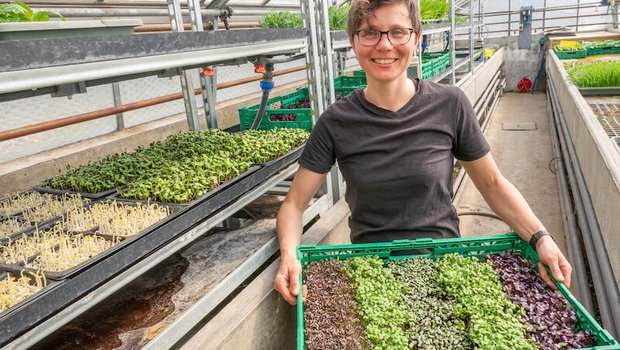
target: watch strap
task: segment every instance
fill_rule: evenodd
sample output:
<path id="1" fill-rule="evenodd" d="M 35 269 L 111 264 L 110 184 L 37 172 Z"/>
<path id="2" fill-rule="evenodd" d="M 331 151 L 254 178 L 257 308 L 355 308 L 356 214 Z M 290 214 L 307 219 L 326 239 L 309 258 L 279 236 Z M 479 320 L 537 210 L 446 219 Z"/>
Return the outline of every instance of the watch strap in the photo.
<path id="1" fill-rule="evenodd" d="M 532 235 L 529 241 L 529 245 L 535 250 L 536 250 L 536 245 L 539 239 L 545 236 L 551 236 L 549 232 L 544 229 L 537 232 Z"/>

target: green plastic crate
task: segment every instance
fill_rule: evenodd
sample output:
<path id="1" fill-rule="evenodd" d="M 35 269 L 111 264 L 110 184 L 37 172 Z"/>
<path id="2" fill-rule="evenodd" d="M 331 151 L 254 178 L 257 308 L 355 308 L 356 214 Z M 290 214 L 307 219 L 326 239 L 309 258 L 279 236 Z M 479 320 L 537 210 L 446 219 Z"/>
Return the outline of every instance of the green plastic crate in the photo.
<path id="1" fill-rule="evenodd" d="M 310 131 L 312 130 L 312 114 L 310 108 L 281 108 L 281 106 L 286 106 L 294 104 L 299 100 L 305 100 L 308 96 L 308 88 L 301 88 L 292 93 L 268 99 L 267 105 L 261 121 L 258 128 L 260 130 L 268 130 L 276 128 L 298 128 Z M 260 104 L 245 108 L 238 109 L 240 124 L 240 130 L 249 130 L 260 106 Z M 335 95 L 343 97 L 358 89 L 358 87 L 335 87 Z M 295 120 L 291 121 L 283 121 L 273 120 L 284 114 L 295 114 Z"/>
<path id="2" fill-rule="evenodd" d="M 435 260 L 449 253 L 458 253 L 465 256 L 480 258 L 490 254 L 498 254 L 510 250 L 517 252 L 537 266 L 539 259 L 537 254 L 529 245 L 513 232 L 504 235 L 472 237 L 467 238 L 433 239 L 428 238 L 413 240 L 400 240 L 382 243 L 322 246 L 306 245 L 297 247 L 297 257 L 301 264 L 304 272 L 310 262 L 334 258 L 344 260 L 359 256 L 375 255 L 385 261 L 410 258 L 414 255 L 391 255 L 398 252 L 422 249 L 430 249 L 432 253 L 415 255 L 416 257 L 425 257 Z M 619 350 L 620 346 L 607 331 L 600 326 L 597 322 L 575 298 L 565 286 L 556 282 L 558 289 L 575 310 L 580 327 L 591 331 L 595 338 L 596 346 L 586 349 L 601 350 Z M 304 317 L 304 308 L 300 292 L 298 296 L 297 309 L 297 350 L 305 350 Z M 303 286 L 303 279 L 300 275 L 300 286 Z"/>
<path id="3" fill-rule="evenodd" d="M 366 77 L 366 74 L 364 70 L 356 70 L 353 72 L 353 76 L 361 76 Z"/>
<path id="4" fill-rule="evenodd" d="M 339 76 L 334 79 L 334 86 L 337 87 L 353 87 L 357 88 L 361 87 L 365 87 L 367 84 L 366 76 L 365 75 L 363 76 Z"/>
<path id="5" fill-rule="evenodd" d="M 597 47 L 595 48 L 587 48 L 585 49 L 587 54 L 587 56 L 606 55 L 616 54 L 620 53 L 620 47 Z"/>
<path id="6" fill-rule="evenodd" d="M 558 50 L 557 45 L 554 49 L 554 50 L 559 59 L 578 59 L 587 57 L 587 52 L 585 49 L 579 50 Z"/>

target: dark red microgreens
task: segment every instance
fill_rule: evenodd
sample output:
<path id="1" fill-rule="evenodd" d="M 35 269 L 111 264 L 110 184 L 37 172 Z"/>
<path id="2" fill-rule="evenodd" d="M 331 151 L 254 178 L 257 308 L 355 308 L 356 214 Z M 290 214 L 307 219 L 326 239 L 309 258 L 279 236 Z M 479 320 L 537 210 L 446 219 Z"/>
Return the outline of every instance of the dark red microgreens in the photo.
<path id="1" fill-rule="evenodd" d="M 353 288 L 347 275 L 340 270 L 341 262 L 335 259 L 331 259 L 310 263 L 306 270 L 305 283 L 308 288 L 307 300 L 304 306 L 304 314 L 306 345 L 307 350 L 318 349 L 322 350 L 335 349 L 339 350 L 358 349 L 368 349 L 369 345 L 353 294 Z"/>
<path id="2" fill-rule="evenodd" d="M 516 304 L 520 305 L 526 312 L 526 317 L 523 321 L 532 325 L 527 332 L 527 337 L 536 341 L 540 349 L 545 350 L 573 348 L 584 348 L 592 346 L 594 337 L 590 332 L 576 329 L 578 324 L 575 312 L 564 297 L 558 292 L 553 290 L 536 275 L 533 263 L 520 255 L 506 252 L 499 255 L 486 256 L 486 260 L 491 260 L 493 268 L 504 285 L 504 291 L 512 300 Z"/>

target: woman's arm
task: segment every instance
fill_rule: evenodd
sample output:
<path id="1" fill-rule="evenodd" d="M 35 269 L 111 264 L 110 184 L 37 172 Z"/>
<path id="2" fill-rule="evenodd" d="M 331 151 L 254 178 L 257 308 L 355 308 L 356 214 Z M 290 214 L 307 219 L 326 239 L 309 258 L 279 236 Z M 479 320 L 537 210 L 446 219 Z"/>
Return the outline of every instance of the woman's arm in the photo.
<path id="1" fill-rule="evenodd" d="M 307 208 L 310 201 L 326 177 L 326 174 L 319 174 L 300 166 L 294 178 L 293 182 L 285 199 L 282 204 L 278 213 L 276 227 L 280 245 L 281 256 L 280 257 L 280 266 L 274 281 L 274 287 L 283 297 L 287 301 L 294 306 L 297 302 L 296 298 L 299 292 L 299 277 L 301 273 L 301 265 L 297 259 L 296 254 L 296 249 L 300 242 L 303 228 L 303 213 Z"/>
<path id="2" fill-rule="evenodd" d="M 528 242 L 534 233 L 544 229 L 543 225 L 533 212 L 521 194 L 500 172 L 492 156 L 488 154 L 474 161 L 460 161 L 464 168 L 492 210 L 524 240 Z M 569 288 L 572 268 L 553 240 L 548 236 L 543 236 L 536 244 L 536 250 L 542 263 L 550 268 L 553 276 L 557 281 L 562 282 Z M 542 264 L 539 264 L 539 272 L 541 277 L 550 287 L 555 288 Z"/>

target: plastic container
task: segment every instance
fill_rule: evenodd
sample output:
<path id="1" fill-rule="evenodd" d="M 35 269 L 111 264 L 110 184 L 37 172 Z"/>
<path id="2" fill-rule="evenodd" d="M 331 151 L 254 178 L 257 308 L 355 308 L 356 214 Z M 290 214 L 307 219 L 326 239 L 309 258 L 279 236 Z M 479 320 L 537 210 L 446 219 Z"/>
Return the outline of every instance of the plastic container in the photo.
<path id="1" fill-rule="evenodd" d="M 582 50 L 577 49 L 571 50 L 563 50 L 565 51 L 560 50 L 556 47 L 554 47 L 554 51 L 558 57 L 558 58 L 563 59 L 578 59 L 587 57 L 587 53 L 586 49 L 580 49 Z"/>
<path id="2" fill-rule="evenodd" d="M 308 98 L 308 88 L 302 88 L 293 93 L 272 98 L 268 100 L 266 108 L 258 128 L 260 130 L 268 130 L 276 128 L 297 128 L 312 131 L 312 113 L 310 108 L 281 108 L 295 104 Z M 239 109 L 240 130 L 246 130 L 250 129 L 259 108 L 259 104 L 253 106 Z M 335 87 L 336 98 L 342 98 L 360 87 Z M 350 79 L 355 77 L 346 77 Z"/>
<path id="3" fill-rule="evenodd" d="M 322 246 L 309 245 L 297 247 L 297 257 L 301 264 L 304 271 L 310 262 L 335 258 L 343 260 L 358 256 L 374 255 L 386 261 L 410 258 L 414 255 L 397 255 L 420 249 L 428 249 L 432 253 L 415 255 L 421 257 L 425 257 L 435 260 L 449 253 L 458 253 L 464 256 L 470 256 L 481 258 L 490 254 L 499 254 L 509 250 L 520 253 L 523 257 L 537 264 L 539 260 L 536 252 L 524 241 L 514 233 L 512 232 L 503 235 L 445 239 L 432 239 L 428 238 L 413 240 L 401 240 L 383 243 Z M 575 310 L 579 325 L 583 329 L 590 330 L 595 337 L 596 346 L 587 349 L 605 350 L 620 349 L 618 342 L 604 329 L 598 323 L 576 299 L 564 285 L 556 283 L 558 289 Z M 304 306 L 302 302 L 300 293 L 298 297 L 297 310 L 297 350 L 305 350 L 304 317 Z M 300 285 L 303 285 L 303 280 L 300 275 Z"/>
<path id="4" fill-rule="evenodd" d="M 337 87 L 356 87 L 354 88 L 364 87 L 367 85 L 367 81 L 364 73 L 364 76 L 339 76 L 334 79 L 334 86 Z"/>

